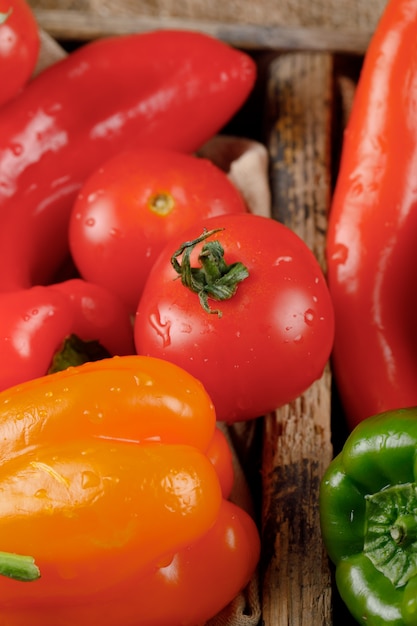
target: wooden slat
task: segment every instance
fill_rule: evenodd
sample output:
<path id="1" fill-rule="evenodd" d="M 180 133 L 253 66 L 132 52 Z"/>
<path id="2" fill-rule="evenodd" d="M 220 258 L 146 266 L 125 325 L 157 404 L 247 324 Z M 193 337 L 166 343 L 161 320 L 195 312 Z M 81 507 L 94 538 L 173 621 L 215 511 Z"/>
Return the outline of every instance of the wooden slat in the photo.
<path id="1" fill-rule="evenodd" d="M 263 626 L 329 626 L 332 622 L 331 579 L 328 559 L 322 544 L 319 523 L 318 496 L 320 479 L 332 456 L 331 436 L 330 371 L 327 367 L 322 378 L 297 400 L 264 419 L 262 533 L 264 550 L 263 561 Z M 271 158 L 271 185 L 273 217 L 285 223 L 298 233 L 313 251 L 324 269 L 324 253 L 326 221 L 330 195 L 330 141 L 332 85 L 332 56 L 325 54 L 288 53 L 280 56 L 271 63 L 267 84 L 267 143 Z"/>
<path id="2" fill-rule="evenodd" d="M 306 27 L 294 25 L 281 25 L 267 26 L 178 18 L 167 16 L 154 17 L 137 14 L 128 16 L 122 15 L 109 15 L 105 16 L 93 13 L 74 10 L 48 10 L 37 8 L 34 11 L 40 26 L 56 39 L 61 41 L 70 40 L 86 41 L 99 37 L 149 31 L 148 30 L 177 28 L 204 32 L 220 39 L 231 45 L 245 49 L 268 50 L 297 50 L 326 51 L 361 54 L 365 51 L 371 35 L 371 31 L 350 30 L 339 30 L 323 27 Z"/>
<path id="3" fill-rule="evenodd" d="M 256 25 L 270 25 L 300 26 L 308 28 L 325 27 L 333 31 L 372 32 L 388 0 L 373 0 L 369 2 L 362 0 L 293 0 L 261 0 L 254 2 L 247 0 L 233 0 L 229 2 L 222 0 L 146 0 L 141 2 L 137 0 L 28 0 L 31 7 L 37 9 L 81 11 L 107 18 L 132 17 L 143 14 L 143 17 L 174 17 L 184 20 L 212 21 Z"/>

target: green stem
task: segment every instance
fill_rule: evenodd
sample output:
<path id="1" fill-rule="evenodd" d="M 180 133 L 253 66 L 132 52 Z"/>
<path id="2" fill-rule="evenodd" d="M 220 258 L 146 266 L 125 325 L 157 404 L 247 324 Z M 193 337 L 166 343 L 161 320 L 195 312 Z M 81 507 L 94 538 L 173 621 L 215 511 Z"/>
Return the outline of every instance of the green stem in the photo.
<path id="1" fill-rule="evenodd" d="M 15 580 L 23 582 L 30 582 L 36 580 L 40 577 L 40 570 L 36 565 L 33 557 L 6 552 L 0 552 L 0 575 L 2 575 Z"/>
<path id="2" fill-rule="evenodd" d="M 417 519 L 415 515 L 400 515 L 395 521 L 390 530 L 391 537 L 397 545 L 405 547 L 417 541 Z"/>
<path id="3" fill-rule="evenodd" d="M 49 374 L 64 370 L 72 366 L 77 366 L 87 362 L 94 362 L 111 356 L 109 352 L 96 340 L 88 341 L 84 341 L 74 334 L 72 334 L 63 340 L 64 341 L 61 347 L 55 354 L 47 374 Z"/>
<path id="4" fill-rule="evenodd" d="M 366 496 L 365 517 L 364 552 L 377 570 L 390 580 L 393 585 L 397 587 L 404 585 L 412 578 L 417 576 L 417 483 L 402 483 L 386 487 L 375 493 Z"/>
<path id="5" fill-rule="evenodd" d="M 219 228 L 211 231 L 204 230 L 200 236 L 190 241 L 185 242 L 171 257 L 172 266 L 181 279 L 183 285 L 198 295 L 202 308 L 208 313 L 214 313 L 221 317 L 222 313 L 219 309 L 211 309 L 208 302 L 208 297 L 218 301 L 223 301 L 234 296 L 239 283 L 249 276 L 248 268 L 239 261 L 228 265 L 224 259 L 224 250 L 218 240 L 208 241 L 204 244 L 198 257 L 200 267 L 191 267 L 190 257 L 192 252 L 197 245 L 223 229 Z M 182 264 L 177 260 L 182 256 Z"/>

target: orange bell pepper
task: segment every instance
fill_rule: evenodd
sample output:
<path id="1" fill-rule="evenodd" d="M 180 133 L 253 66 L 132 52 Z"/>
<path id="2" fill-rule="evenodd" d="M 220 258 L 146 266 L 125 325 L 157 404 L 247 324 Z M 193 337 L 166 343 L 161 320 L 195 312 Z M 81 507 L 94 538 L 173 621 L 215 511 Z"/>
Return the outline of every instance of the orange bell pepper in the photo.
<path id="1" fill-rule="evenodd" d="M 259 539 L 255 524 L 245 512 L 225 500 L 222 490 L 224 472 L 231 471 L 221 452 L 215 461 L 216 418 L 212 402 L 200 382 L 177 366 L 151 357 L 123 356 L 85 364 L 21 384 L 0 393 L 0 445 L 2 464 L 0 474 L 0 547 L 7 552 L 32 555 L 42 575 L 30 584 L 0 576 L 0 623 L 7 625 L 80 626 L 96 623 L 102 626 L 119 626 L 199 624 L 216 614 L 249 580 L 259 558 Z M 225 566 L 230 573 L 227 587 L 216 590 L 214 581 Z M 178 599 L 176 610 L 171 612 L 172 596 Z M 207 555 L 202 569 L 199 555 Z M 158 597 L 157 608 L 148 598 Z M 206 596 L 201 608 L 199 598 Z"/>

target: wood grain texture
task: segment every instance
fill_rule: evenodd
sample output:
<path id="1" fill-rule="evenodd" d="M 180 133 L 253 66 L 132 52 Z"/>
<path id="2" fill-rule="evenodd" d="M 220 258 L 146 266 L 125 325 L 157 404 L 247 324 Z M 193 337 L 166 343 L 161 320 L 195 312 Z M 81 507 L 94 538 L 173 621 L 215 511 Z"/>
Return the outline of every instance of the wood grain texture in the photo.
<path id="1" fill-rule="evenodd" d="M 242 24 L 166 16 L 158 17 L 144 15 L 122 16 L 124 15 L 104 16 L 72 10 L 55 10 L 35 9 L 35 14 L 41 27 L 55 38 L 62 41 L 69 40 L 87 41 L 98 37 L 143 32 L 158 29 L 183 29 L 203 32 L 213 36 L 231 45 L 244 49 L 269 50 L 307 50 L 340 52 L 356 54 L 363 54 L 367 47 L 371 35 L 370 31 L 336 31 L 323 27 L 309 27 L 297 26 Z"/>
<path id="2" fill-rule="evenodd" d="M 261 0 L 257 2 L 250 0 L 232 0 L 225 2 L 217 0 L 146 0 L 139 2 L 133 0 L 28 0 L 41 26 L 54 37 L 60 40 L 87 40 L 102 36 L 150 30 L 157 28 L 184 28 L 206 32 L 238 47 L 247 48 L 285 50 L 319 50 L 363 54 L 387 0 L 374 0 L 370 3 L 359 0 L 311 0 L 307 3 L 303 0 Z"/>
<path id="3" fill-rule="evenodd" d="M 331 432 L 331 371 L 327 367 L 322 377 L 298 399 L 264 418 L 262 530 L 263 553 L 263 626 L 315 626 L 332 624 L 331 579 L 328 559 L 321 540 L 318 503 L 320 479 L 332 457 Z M 271 161 L 272 216 L 290 226 L 312 249 L 324 269 L 324 249 L 330 193 L 330 147 L 332 80 L 332 56 L 325 54 L 290 53 L 279 56 L 271 65 L 267 85 L 268 92 L 266 118 L 267 140 Z"/>
<path id="4" fill-rule="evenodd" d="M 277 25 L 315 27 L 329 27 L 335 29 L 367 32 L 373 30 L 387 0 L 308 0 L 257 0 L 229 0 L 225 2 L 218 0 L 47 0 L 28 0 L 32 7 L 42 9 L 81 11 L 104 17 L 109 16 L 133 16 L 138 15 L 158 17 L 177 17 L 183 19 L 191 19 L 263 25 Z"/>

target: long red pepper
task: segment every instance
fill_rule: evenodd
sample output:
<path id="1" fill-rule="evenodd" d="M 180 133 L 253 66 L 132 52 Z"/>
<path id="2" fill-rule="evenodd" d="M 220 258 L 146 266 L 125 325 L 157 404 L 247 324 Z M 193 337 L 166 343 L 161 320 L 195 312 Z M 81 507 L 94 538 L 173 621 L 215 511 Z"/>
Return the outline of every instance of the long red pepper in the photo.
<path id="1" fill-rule="evenodd" d="M 417 256 L 417 0 L 390 0 L 378 25 L 366 55 L 345 136 L 340 169 L 330 214 L 327 246 L 329 284 L 335 307 L 336 331 L 333 355 L 333 367 L 338 388 L 349 425 L 353 426 L 367 416 L 386 410 L 417 404 L 416 260 Z"/>
<path id="2" fill-rule="evenodd" d="M 19 289 L 50 281 L 68 253 L 67 236 L 68 217 L 73 202 L 86 176 L 103 161 L 124 148 L 136 145 L 173 148 L 191 152 L 199 147 L 226 124 L 247 98 L 255 81 L 256 65 L 248 55 L 204 34 L 195 32 L 162 31 L 102 39 L 85 45 L 44 71 L 31 82 L 19 97 L 1 110 L 0 124 L 0 291 Z"/>

